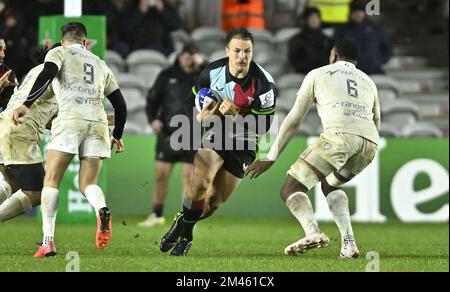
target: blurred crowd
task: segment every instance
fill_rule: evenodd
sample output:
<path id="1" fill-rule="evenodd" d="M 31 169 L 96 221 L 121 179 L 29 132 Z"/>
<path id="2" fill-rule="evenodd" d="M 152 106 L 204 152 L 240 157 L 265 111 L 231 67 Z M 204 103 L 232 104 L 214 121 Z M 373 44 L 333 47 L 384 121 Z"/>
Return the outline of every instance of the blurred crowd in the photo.
<path id="1" fill-rule="evenodd" d="M 174 1 L 164 0 L 91 0 L 83 2 L 83 14 L 100 15 L 105 15 L 107 22 L 107 48 L 117 51 L 124 57 L 134 50 L 141 49 L 151 49 L 159 51 L 166 55 L 170 54 L 174 49 L 170 36 L 170 32 L 182 28 L 183 23 L 177 12 Z M 63 1 L 57 0 L 23 0 L 19 1 L 5 0 L 0 0 L 0 34 L 5 40 L 7 47 L 7 53 L 6 62 L 16 73 L 19 79 L 30 69 L 29 49 L 38 44 L 38 22 L 39 16 L 48 15 L 63 15 Z"/>
<path id="2" fill-rule="evenodd" d="M 383 15 L 376 20 L 382 19 L 386 34 L 374 18 L 366 16 L 365 5 L 368 1 L 360 0 L 322 0 L 279 0 L 273 1 L 255 0 L 83 0 L 83 15 L 105 15 L 107 23 L 107 49 L 117 51 L 124 59 L 130 52 L 140 49 L 150 49 L 158 51 L 168 57 L 175 49 L 170 33 L 181 29 L 190 32 L 198 26 L 216 26 L 226 31 L 233 26 L 245 26 L 249 28 L 274 32 L 280 28 L 275 25 L 296 26 L 302 29 L 289 43 L 289 59 L 297 72 L 306 73 L 311 69 L 326 63 L 329 49 L 334 39 L 345 37 L 356 39 L 363 49 L 363 55 L 359 66 L 369 74 L 382 73 L 381 65 L 387 62 L 392 54 L 391 39 L 400 44 L 418 32 L 429 37 L 434 33 L 448 35 L 448 1 L 434 0 L 389 1 L 381 3 Z M 19 79 L 33 66 L 29 56 L 29 49 L 37 44 L 38 35 L 38 17 L 44 15 L 63 15 L 63 0 L 0 0 L 0 35 L 4 38 L 7 48 L 6 62 L 16 73 Z M 409 13 L 395 12 L 406 19 L 401 22 L 410 23 L 410 30 L 394 24 L 391 14 L 398 7 Z M 324 35 L 322 31 L 324 27 L 333 27 L 334 35 Z M 448 66 L 448 55 L 430 54 L 440 56 L 438 60 Z M 418 23 L 418 17 L 438 12 L 437 17 L 429 17 Z M 427 42 L 435 46 L 432 41 L 422 42 L 425 51 Z M 289 15 L 282 14 L 289 9 Z M 397 36 L 400 30 L 401 37 Z"/>

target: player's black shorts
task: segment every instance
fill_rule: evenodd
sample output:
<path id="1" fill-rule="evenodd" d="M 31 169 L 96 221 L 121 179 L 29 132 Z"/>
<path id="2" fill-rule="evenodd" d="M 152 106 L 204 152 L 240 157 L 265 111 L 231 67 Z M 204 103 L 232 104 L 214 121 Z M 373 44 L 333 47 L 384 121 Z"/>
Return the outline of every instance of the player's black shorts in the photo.
<path id="1" fill-rule="evenodd" d="M 235 176 L 242 179 L 245 173 L 245 169 L 254 161 L 256 156 L 256 152 L 252 150 L 214 150 L 224 161 L 223 168 L 230 173 Z"/>
<path id="2" fill-rule="evenodd" d="M 157 137 L 156 154 L 156 160 L 171 163 L 181 162 L 186 163 L 193 163 L 196 151 L 194 150 L 173 150 L 170 144 L 170 135 L 166 133 L 160 132 Z"/>
<path id="3" fill-rule="evenodd" d="M 42 163 L 37 163 L 33 164 L 11 165 L 8 168 L 12 178 L 18 185 L 23 191 L 31 191 L 38 192 L 42 191 L 45 173 L 45 171 Z"/>
<path id="4" fill-rule="evenodd" d="M 257 145 L 253 145 L 253 148 L 250 147 L 249 142 L 245 141 L 243 145 L 242 144 L 244 150 L 233 150 L 237 146 L 237 142 L 224 133 L 222 133 L 222 139 L 218 140 L 220 145 L 216 145 L 214 144 L 216 134 L 212 131 L 205 133 L 202 138 L 202 148 L 215 150 L 224 161 L 223 168 L 230 173 L 235 176 L 242 179 L 245 174 L 245 170 L 255 159 L 256 155 L 256 151 L 252 149 L 257 149 Z M 221 150 L 224 149 L 229 149 L 226 144 L 234 146 L 229 150 Z"/>

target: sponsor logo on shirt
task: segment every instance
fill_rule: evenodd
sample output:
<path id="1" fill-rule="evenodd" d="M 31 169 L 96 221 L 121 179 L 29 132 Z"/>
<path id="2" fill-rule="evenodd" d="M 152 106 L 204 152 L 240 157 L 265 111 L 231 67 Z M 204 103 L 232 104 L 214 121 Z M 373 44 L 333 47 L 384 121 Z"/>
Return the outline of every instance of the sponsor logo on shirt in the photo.
<path id="1" fill-rule="evenodd" d="M 266 93 L 259 96 L 259 98 L 261 102 L 261 107 L 262 109 L 266 109 L 274 106 L 275 100 L 274 93 L 272 89 Z"/>

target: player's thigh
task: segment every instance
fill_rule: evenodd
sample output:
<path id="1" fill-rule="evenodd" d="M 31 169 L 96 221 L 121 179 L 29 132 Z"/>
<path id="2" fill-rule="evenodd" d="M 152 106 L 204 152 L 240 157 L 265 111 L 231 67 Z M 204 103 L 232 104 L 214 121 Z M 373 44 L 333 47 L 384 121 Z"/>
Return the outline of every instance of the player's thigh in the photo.
<path id="1" fill-rule="evenodd" d="M 337 169 L 341 169 L 343 165 L 347 162 L 348 158 L 353 155 L 355 146 L 349 145 L 348 136 L 342 133 L 329 130 L 321 134 L 319 138 L 314 142 L 301 154 L 300 158 L 307 162 L 326 176 L 328 175 Z"/>
<path id="2" fill-rule="evenodd" d="M 32 164 L 41 163 L 43 159 L 42 158 L 41 151 L 39 145 L 39 138 L 34 127 L 24 123 L 18 125 L 14 125 L 10 122 L 6 123 L 3 119 L 3 123 L 0 123 L 0 126 L 5 126 L 0 132 L 0 163 L 7 165 Z"/>
<path id="3" fill-rule="evenodd" d="M 80 159 L 84 157 L 109 158 L 111 157 L 111 148 L 109 132 L 108 126 L 105 124 L 97 122 L 90 122 L 84 121 L 79 123 L 85 123 L 84 129 L 85 128 L 89 129 L 82 135 L 82 139 L 80 139 L 79 149 L 78 150 Z"/>
<path id="4" fill-rule="evenodd" d="M 302 192 L 306 193 L 309 189 L 310 188 L 306 187 L 304 183 L 299 181 L 299 180 L 290 175 L 288 175 L 286 180 L 280 191 L 280 195 L 284 202 L 285 201 L 286 201 L 289 196 L 294 193 L 298 192 Z"/>
<path id="5" fill-rule="evenodd" d="M 89 128 L 89 124 L 85 121 L 77 120 L 62 120 L 57 120 L 52 123 L 51 131 L 52 135 L 47 145 L 47 151 L 51 150 L 74 155 L 79 155 L 80 141 L 84 140 L 83 133 L 87 132 Z"/>
<path id="6" fill-rule="evenodd" d="M 192 178 L 191 185 L 191 191 L 194 192 L 198 191 L 199 188 L 204 192 L 210 186 L 219 170 L 222 166 L 224 162 L 222 158 L 213 150 L 209 149 L 199 149 L 195 156 L 193 164 Z"/>
<path id="7" fill-rule="evenodd" d="M 46 165 L 46 172 L 44 180 L 44 187 L 48 187 L 59 188 L 60 183 L 66 170 L 74 155 L 69 153 L 66 153 L 54 150 L 47 150 Z"/>
<path id="8" fill-rule="evenodd" d="M 213 182 L 211 186 L 208 190 L 206 200 L 206 204 L 212 209 L 216 209 L 229 198 L 239 185 L 241 181 L 241 179 L 235 176 L 229 172 L 224 169 L 220 169 L 215 177 Z"/>
<path id="9" fill-rule="evenodd" d="M 23 192 L 29 193 L 34 192 L 39 193 L 42 191 L 45 174 L 45 171 L 42 163 L 36 163 L 32 164 L 26 164 L 10 165 L 8 171 L 14 180 L 18 185 Z"/>
<path id="10" fill-rule="evenodd" d="M 79 182 L 79 187 L 81 192 L 84 193 L 86 187 L 90 185 L 96 185 L 97 183 L 102 164 L 103 159 L 96 157 L 80 157 Z"/>
<path id="11" fill-rule="evenodd" d="M 357 137 L 360 141 L 360 147 L 356 153 L 351 157 L 349 159 L 346 163 L 342 169 L 345 170 L 352 175 L 355 176 L 361 172 L 372 162 L 375 157 L 378 148 L 376 144 L 362 137 Z M 344 175 L 346 173 L 341 173 Z"/>
<path id="12" fill-rule="evenodd" d="M 360 137 L 352 144 L 359 144 L 358 151 L 354 155 L 350 157 L 341 169 L 335 171 L 326 177 L 325 182 L 322 187 L 325 193 L 327 186 L 331 191 L 334 188 L 338 188 L 340 187 L 352 179 L 361 172 L 372 162 L 375 157 L 377 149 L 377 145 L 369 140 Z"/>
<path id="13" fill-rule="evenodd" d="M 313 162 L 305 161 L 302 154 L 297 160 L 290 168 L 287 172 L 288 178 L 285 183 L 281 190 L 281 194 L 284 199 L 288 196 L 294 192 L 300 191 L 305 192 L 309 190 L 313 187 L 331 171 L 331 167 L 328 163 L 330 170 L 323 171 L 326 161 L 321 161 L 322 169 L 321 171 Z M 309 151 L 308 149 L 305 151 Z"/>

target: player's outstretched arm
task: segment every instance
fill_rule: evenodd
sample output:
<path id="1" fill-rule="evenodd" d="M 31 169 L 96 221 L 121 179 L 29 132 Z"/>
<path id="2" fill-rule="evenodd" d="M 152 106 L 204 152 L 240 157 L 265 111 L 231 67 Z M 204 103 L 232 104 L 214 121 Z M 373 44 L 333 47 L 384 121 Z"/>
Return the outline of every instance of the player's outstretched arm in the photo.
<path id="1" fill-rule="evenodd" d="M 292 109 L 282 123 L 278 134 L 273 145 L 271 147 L 267 156 L 261 160 L 257 160 L 246 169 L 246 175 L 251 179 L 256 178 L 270 168 L 295 134 L 296 134 L 301 122 L 306 115 L 314 99 L 313 86 L 313 79 L 311 74 L 308 74 L 305 78 L 300 89 L 297 94 L 296 101 Z"/>
<path id="2" fill-rule="evenodd" d="M 257 178 L 260 175 L 266 171 L 272 166 L 279 155 L 284 149 L 292 138 L 296 133 L 301 120 L 306 113 L 299 112 L 299 110 L 294 107 L 282 123 L 277 137 L 268 154 L 265 158 L 256 161 L 249 166 L 246 170 L 246 175 L 251 179 Z"/>
<path id="3" fill-rule="evenodd" d="M 296 133 L 301 123 L 308 112 L 315 98 L 314 93 L 314 78 L 315 72 L 314 70 L 307 74 L 297 94 L 295 103 L 293 107 L 288 114 L 282 123 L 280 127 L 278 135 L 267 156 L 267 160 L 275 161 L 279 155 L 285 148 L 289 142 Z"/>
<path id="4" fill-rule="evenodd" d="M 249 166 L 247 168 L 245 171 L 245 175 L 251 179 L 257 178 L 258 176 L 266 171 L 273 165 L 275 161 L 266 159 L 267 158 L 263 158 L 260 160 L 258 160 L 253 163 Z"/>

